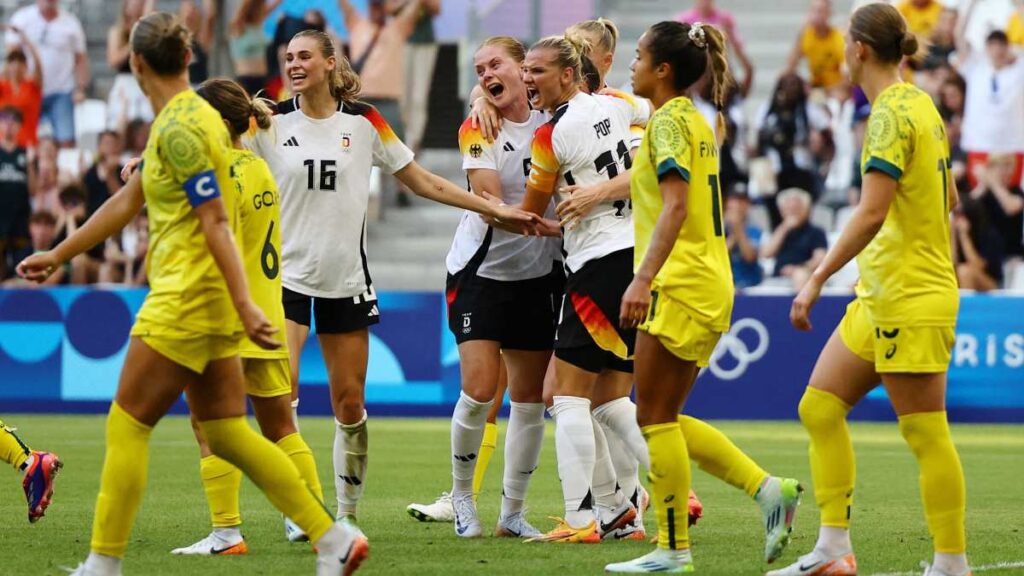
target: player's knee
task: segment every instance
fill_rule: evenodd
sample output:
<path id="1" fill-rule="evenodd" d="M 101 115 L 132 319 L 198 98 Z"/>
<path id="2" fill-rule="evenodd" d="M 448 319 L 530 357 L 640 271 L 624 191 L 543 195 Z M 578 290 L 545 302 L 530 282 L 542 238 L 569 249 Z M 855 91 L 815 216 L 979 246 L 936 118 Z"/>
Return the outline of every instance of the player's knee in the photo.
<path id="1" fill-rule="evenodd" d="M 806 391 L 798 404 L 798 412 L 800 420 L 806 429 L 810 431 L 819 430 L 828 427 L 835 423 L 836 415 L 828 411 L 824 411 L 819 408 L 813 400 L 810 392 Z"/>
<path id="2" fill-rule="evenodd" d="M 925 425 L 926 423 L 919 419 L 911 418 L 899 418 L 899 430 L 904 439 L 914 454 L 919 455 L 928 451 L 930 447 L 937 445 L 941 440 L 934 427 Z"/>
<path id="3" fill-rule="evenodd" d="M 339 421 L 347 423 L 356 422 L 361 419 L 364 412 L 365 405 L 363 395 L 359 393 L 352 392 L 347 394 L 340 395 L 335 400 L 335 414 Z"/>

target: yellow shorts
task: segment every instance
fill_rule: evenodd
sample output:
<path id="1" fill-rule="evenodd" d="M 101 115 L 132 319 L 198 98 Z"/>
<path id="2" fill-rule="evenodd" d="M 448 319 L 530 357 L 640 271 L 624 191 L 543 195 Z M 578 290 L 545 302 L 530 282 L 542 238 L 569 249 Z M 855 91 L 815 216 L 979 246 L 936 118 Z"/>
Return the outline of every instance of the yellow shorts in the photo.
<path id="1" fill-rule="evenodd" d="M 243 364 L 247 395 L 268 398 L 291 394 L 290 365 L 288 358 L 265 359 L 261 358 L 243 358 Z"/>
<path id="2" fill-rule="evenodd" d="M 840 337 L 847 348 L 860 357 L 873 364 L 877 373 L 938 373 L 947 371 L 955 338 L 955 326 L 877 326 L 872 322 L 866 307 L 856 298 L 848 306 L 839 326 Z"/>
<path id="3" fill-rule="evenodd" d="M 722 334 L 711 330 L 693 320 L 687 309 L 680 303 L 664 294 L 654 291 L 650 309 L 646 320 L 638 326 L 638 329 L 658 338 L 664 347 L 682 360 L 693 361 L 700 367 L 707 367 L 712 354 Z"/>
<path id="4" fill-rule="evenodd" d="M 144 321 L 137 321 L 129 334 L 140 338 L 152 349 L 176 363 L 202 375 L 209 362 L 238 355 L 239 345 L 245 333 L 240 332 L 229 335 L 202 334 L 190 331 Z"/>

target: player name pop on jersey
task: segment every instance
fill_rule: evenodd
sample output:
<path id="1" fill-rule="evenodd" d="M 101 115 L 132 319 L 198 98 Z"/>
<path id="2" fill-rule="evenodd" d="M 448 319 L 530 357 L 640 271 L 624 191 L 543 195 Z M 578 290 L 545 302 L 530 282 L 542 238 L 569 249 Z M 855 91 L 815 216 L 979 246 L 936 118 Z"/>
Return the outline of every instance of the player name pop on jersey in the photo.
<path id="1" fill-rule="evenodd" d="M 250 293 L 254 302 L 278 331 L 275 337 L 284 345 L 275 350 L 265 350 L 246 337 L 239 346 L 242 358 L 288 358 L 288 350 L 284 343 L 285 319 L 282 301 L 281 268 L 280 258 L 281 246 L 280 199 L 276 183 L 265 161 L 248 150 L 240 150 L 232 148 L 230 152 L 231 163 L 230 168 L 240 219 L 238 239 L 242 246 L 242 258 Z"/>
<path id="2" fill-rule="evenodd" d="M 897 192 L 880 231 L 856 259 L 861 276 L 856 292 L 868 309 L 874 322 L 883 325 L 952 326 L 956 322 L 959 300 L 958 286 L 951 258 L 948 197 L 949 179 L 949 147 L 943 122 L 929 95 L 909 84 L 899 83 L 885 89 L 875 100 L 867 126 L 861 164 L 865 173 L 876 169 L 898 181 Z"/>
<path id="3" fill-rule="evenodd" d="M 532 237 L 511 233 L 495 228 L 487 242 L 489 226 L 475 212 L 465 211 L 462 217 L 446 259 L 448 273 L 455 274 L 464 269 L 480 250 L 484 250 L 483 259 L 476 272 L 479 276 L 500 281 L 511 281 L 537 278 L 550 273 L 561 243 L 557 238 Z M 530 171 L 530 155 L 534 132 L 548 119 L 547 114 L 533 110 L 525 123 L 515 123 L 505 119 L 496 140 L 488 143 L 478 128 L 473 128 L 469 119 L 465 121 L 459 131 L 459 141 L 464 170 L 481 169 L 495 170 L 499 175 L 503 200 L 508 204 L 520 204 L 525 194 L 526 181 Z M 554 218 L 553 207 L 549 207 L 546 217 Z"/>
<path id="4" fill-rule="evenodd" d="M 638 106 L 632 98 L 624 98 L 617 95 L 591 95 L 580 93 L 556 109 L 552 119 L 537 130 L 533 143 L 529 186 L 538 190 L 555 192 L 558 203 L 570 196 L 559 191 L 566 185 L 590 186 L 613 178 L 631 167 L 630 151 L 633 138 L 630 126 L 646 124 L 645 108 Z M 630 204 L 626 199 L 599 203 L 572 228 L 563 231 L 563 244 L 566 255 L 566 264 L 571 272 L 578 271 L 585 263 L 616 251 L 632 247 L 634 243 Z"/>
<path id="5" fill-rule="evenodd" d="M 300 96 L 278 104 L 278 114 L 274 116 L 272 130 L 251 132 L 244 141 L 247 146 L 266 160 L 279 185 L 283 234 L 281 261 L 283 287 L 309 296 L 331 298 L 356 297 L 368 291 L 371 284 L 366 256 L 366 217 L 371 166 L 376 164 L 389 174 L 399 171 L 413 161 L 413 153 L 399 139 L 374 107 L 361 103 L 341 104 L 331 117 L 323 119 L 309 118 L 301 108 Z"/>
<path id="6" fill-rule="evenodd" d="M 634 270 L 641 264 L 648 250 L 656 223 L 663 209 L 663 202 L 659 182 L 666 174 L 673 173 L 688 182 L 687 215 L 670 254 L 654 280 L 654 284 L 665 294 L 687 309 L 692 318 L 713 331 L 724 332 L 729 326 L 733 302 L 733 285 L 730 262 L 724 236 L 722 205 L 719 178 L 718 148 L 712 128 L 690 100 L 685 97 L 677 97 L 666 103 L 651 117 L 631 175 L 631 192 L 634 210 L 633 216 L 636 232 L 636 246 L 634 254 Z"/>
<path id="7" fill-rule="evenodd" d="M 192 212 L 195 207 L 220 196 L 232 224 L 237 224 L 233 194 L 220 195 L 232 189 L 229 165 L 230 137 L 219 113 L 193 91 L 188 89 L 174 96 L 155 119 L 142 158 L 141 175 L 151 234 L 147 265 L 150 290 L 138 315 L 140 320 L 205 334 L 231 334 L 241 331 L 241 324 L 232 304 L 225 282 L 208 248 L 199 221 Z"/>

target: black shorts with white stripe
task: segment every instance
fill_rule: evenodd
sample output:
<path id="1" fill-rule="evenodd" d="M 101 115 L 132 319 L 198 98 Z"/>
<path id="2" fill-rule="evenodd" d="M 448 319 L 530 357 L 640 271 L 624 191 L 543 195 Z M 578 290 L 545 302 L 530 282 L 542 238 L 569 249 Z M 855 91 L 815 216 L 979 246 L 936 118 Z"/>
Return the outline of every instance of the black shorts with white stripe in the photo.
<path id="1" fill-rule="evenodd" d="M 283 301 L 286 319 L 308 327 L 311 327 L 311 320 L 315 320 L 315 331 L 319 334 L 338 334 L 358 331 L 380 322 L 380 312 L 375 292 L 371 286 L 366 293 L 355 297 L 337 298 L 325 298 L 303 295 L 283 287 Z"/>

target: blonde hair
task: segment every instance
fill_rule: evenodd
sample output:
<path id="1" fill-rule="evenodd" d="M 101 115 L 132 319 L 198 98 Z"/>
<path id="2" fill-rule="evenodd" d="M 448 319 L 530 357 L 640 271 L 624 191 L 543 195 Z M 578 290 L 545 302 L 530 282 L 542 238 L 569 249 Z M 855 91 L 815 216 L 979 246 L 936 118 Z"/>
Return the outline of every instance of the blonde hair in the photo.
<path id="1" fill-rule="evenodd" d="M 602 17 L 594 20 L 587 20 L 571 25 L 566 31 L 567 33 L 578 34 L 582 33 L 591 34 L 595 34 L 599 39 L 596 47 L 610 53 L 614 53 L 619 35 L 619 32 L 615 24 L 611 21 Z"/>
<path id="2" fill-rule="evenodd" d="M 228 122 L 232 139 L 236 138 L 247 132 L 253 121 L 260 130 L 269 129 L 272 124 L 271 117 L 273 113 L 268 103 L 265 99 L 258 97 L 251 98 L 242 86 L 232 80 L 221 78 L 215 78 L 203 82 L 196 91 L 198 95 L 205 99 L 221 114 L 222 118 Z"/>
<path id="3" fill-rule="evenodd" d="M 335 67 L 328 77 L 328 81 L 331 95 L 340 102 L 351 103 L 357 101 L 361 88 L 361 81 L 358 75 L 352 68 L 347 58 L 342 55 L 338 55 L 330 36 L 323 32 L 310 29 L 298 33 L 291 39 L 310 38 L 316 41 L 324 59 L 335 58 L 336 62 Z"/>
<path id="4" fill-rule="evenodd" d="M 488 46 L 496 46 L 504 49 L 506 53 L 516 61 L 522 63 L 525 59 L 526 50 L 524 45 L 516 38 L 509 36 L 493 36 L 488 38 L 478 47 L 477 51 Z"/>
<path id="5" fill-rule="evenodd" d="M 133 27 L 129 39 L 132 52 L 140 55 L 158 76 L 171 76 L 183 72 L 186 68 L 186 56 L 191 48 L 192 34 L 175 15 L 164 12 L 154 12 L 140 19 Z"/>
<path id="6" fill-rule="evenodd" d="M 548 36 L 538 41 L 531 46 L 530 51 L 541 49 L 555 50 L 555 64 L 562 69 L 569 68 L 573 70 L 573 78 L 575 83 L 579 84 L 584 83 L 582 58 L 588 57 L 591 50 L 591 44 L 577 32 L 568 31 L 562 36 Z"/>

